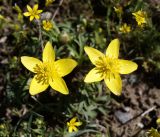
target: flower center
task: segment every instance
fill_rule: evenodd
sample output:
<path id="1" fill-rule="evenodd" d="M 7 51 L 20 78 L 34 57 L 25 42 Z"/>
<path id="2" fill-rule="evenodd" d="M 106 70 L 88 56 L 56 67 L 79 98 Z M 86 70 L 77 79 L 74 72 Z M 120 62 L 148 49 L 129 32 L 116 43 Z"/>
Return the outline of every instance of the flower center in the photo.
<path id="1" fill-rule="evenodd" d="M 34 68 L 35 73 L 36 73 L 35 77 L 38 83 L 41 83 L 42 85 L 50 83 L 49 82 L 49 68 L 48 64 L 43 64 L 45 63 L 41 64 L 36 64 L 36 66 Z"/>
<path id="2" fill-rule="evenodd" d="M 34 16 L 38 15 L 37 10 L 32 10 L 31 15 Z"/>
<path id="3" fill-rule="evenodd" d="M 97 60 L 96 64 L 96 68 L 98 72 L 96 73 L 100 73 L 103 78 L 109 78 L 109 80 L 111 76 L 115 77 L 114 74 L 119 72 L 118 69 L 119 71 L 119 66 L 118 59 L 114 59 L 106 57 L 101 57 Z"/>
<path id="4" fill-rule="evenodd" d="M 140 16 L 137 16 L 137 22 L 144 23 L 145 23 L 145 18 Z"/>
<path id="5" fill-rule="evenodd" d="M 140 24 L 146 23 L 146 16 L 144 12 L 141 11 L 139 12 L 135 15 L 137 23 L 138 21 L 139 23 Z"/>
<path id="6" fill-rule="evenodd" d="M 67 126 L 72 127 L 76 127 L 75 123 L 77 122 L 71 122 L 67 124 L 69 125 Z"/>
<path id="7" fill-rule="evenodd" d="M 47 22 L 46 24 L 46 28 L 51 28 L 52 26 L 50 22 Z"/>

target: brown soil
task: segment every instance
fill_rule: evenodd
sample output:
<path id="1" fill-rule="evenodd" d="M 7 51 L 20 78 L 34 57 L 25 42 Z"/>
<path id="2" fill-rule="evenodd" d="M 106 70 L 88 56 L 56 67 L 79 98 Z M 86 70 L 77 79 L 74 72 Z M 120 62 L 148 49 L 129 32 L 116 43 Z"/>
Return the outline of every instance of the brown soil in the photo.
<path id="1" fill-rule="evenodd" d="M 112 103 L 113 108 L 110 117 L 111 133 L 111 137 L 141 137 L 139 136 L 145 137 L 146 133 L 146 131 L 152 127 L 158 128 L 157 127 L 156 120 L 160 115 L 160 89 L 159 89 L 155 87 L 150 88 L 147 83 L 140 82 L 138 83 L 133 84 L 133 85 L 128 82 L 130 80 L 125 80 L 122 84 L 126 85 L 123 89 L 123 94 L 120 100 L 120 102 L 113 100 Z"/>

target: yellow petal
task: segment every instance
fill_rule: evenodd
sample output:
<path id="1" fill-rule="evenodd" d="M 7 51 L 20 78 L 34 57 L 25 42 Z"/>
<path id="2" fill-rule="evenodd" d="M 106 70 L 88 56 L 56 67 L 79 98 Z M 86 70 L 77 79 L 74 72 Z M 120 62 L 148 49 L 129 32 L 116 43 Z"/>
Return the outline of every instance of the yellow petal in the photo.
<path id="1" fill-rule="evenodd" d="M 78 117 L 73 117 L 70 121 L 71 124 L 76 122 L 77 118 Z"/>
<path id="2" fill-rule="evenodd" d="M 69 128 L 69 133 L 72 133 L 73 131 L 73 129 L 71 125 Z"/>
<path id="3" fill-rule="evenodd" d="M 32 21 L 34 18 L 35 17 L 31 15 L 30 17 L 30 21 Z"/>
<path id="4" fill-rule="evenodd" d="M 79 131 L 78 130 L 77 127 L 73 126 L 72 127 L 75 132 Z"/>
<path id="5" fill-rule="evenodd" d="M 46 19 L 45 21 L 44 19 L 42 22 L 43 25 L 47 23 Z"/>
<path id="6" fill-rule="evenodd" d="M 95 49 L 91 47 L 84 47 L 84 49 L 86 53 L 89 57 L 89 58 L 94 65 L 96 64 L 97 59 L 99 59 L 99 57 L 104 57 L 105 55 L 96 49 Z"/>
<path id="7" fill-rule="evenodd" d="M 32 13 L 33 12 L 32 8 L 28 5 L 27 6 L 27 10 Z"/>
<path id="8" fill-rule="evenodd" d="M 77 66 L 77 62 L 72 59 L 61 59 L 55 62 L 55 67 L 57 71 L 58 74 L 62 77 L 68 74 Z"/>
<path id="9" fill-rule="evenodd" d="M 112 92 L 116 95 L 119 95 L 117 96 L 121 95 L 122 87 L 122 81 L 120 75 L 115 73 L 114 75 L 112 74 L 110 74 L 110 78 L 106 78 L 104 79 L 107 86 L 111 91 Z"/>
<path id="10" fill-rule="evenodd" d="M 160 125 L 160 119 L 159 117 L 156 121 L 157 124 Z"/>
<path id="11" fill-rule="evenodd" d="M 33 11 L 37 11 L 38 7 L 38 4 L 36 4 L 35 6 L 34 4 Z"/>
<path id="12" fill-rule="evenodd" d="M 38 14 L 42 12 L 44 10 L 38 10 L 37 12 Z"/>
<path id="13" fill-rule="evenodd" d="M 106 56 L 112 58 L 118 58 L 119 54 L 119 50 L 120 44 L 119 39 L 115 39 L 111 41 L 106 51 Z"/>
<path id="14" fill-rule="evenodd" d="M 82 122 L 75 122 L 75 124 L 73 125 L 77 126 L 81 126 L 82 124 Z"/>
<path id="15" fill-rule="evenodd" d="M 132 15 L 137 16 L 137 14 L 136 13 L 132 13 Z"/>
<path id="16" fill-rule="evenodd" d="M 49 83 L 52 88 L 57 91 L 58 91 L 63 94 L 67 94 L 65 95 L 69 94 L 69 92 L 65 82 L 62 78 L 58 76 L 54 76 L 53 80 L 52 78 L 50 78 Z"/>
<path id="17" fill-rule="evenodd" d="M 42 62 L 38 59 L 33 57 L 23 56 L 22 55 L 21 60 L 22 64 L 29 70 L 33 72 L 34 72 L 34 68 L 37 64 L 41 64 Z"/>
<path id="18" fill-rule="evenodd" d="M 55 53 L 53 48 L 50 42 L 47 42 L 43 51 L 43 55 L 42 59 L 43 57 L 43 62 L 52 62 L 50 63 L 54 62 L 55 58 Z"/>
<path id="19" fill-rule="evenodd" d="M 31 82 L 29 91 L 31 95 L 35 95 L 41 92 L 42 92 L 48 88 L 49 84 L 44 84 L 42 85 L 41 83 L 37 83 L 37 81 L 35 77 L 36 77 L 35 75 Z"/>
<path id="20" fill-rule="evenodd" d="M 71 123 L 67 122 L 67 126 L 71 125 L 69 124 Z"/>
<path id="21" fill-rule="evenodd" d="M 22 14 L 25 16 L 30 16 L 31 15 L 30 12 L 26 12 Z"/>
<path id="22" fill-rule="evenodd" d="M 128 74 L 134 71 L 138 68 L 138 65 L 134 62 L 126 60 L 119 60 L 121 59 L 118 60 L 119 64 L 119 73 L 122 74 Z"/>
<path id="23" fill-rule="evenodd" d="M 89 72 L 86 76 L 84 80 L 84 82 L 88 83 L 93 82 L 101 81 L 103 78 L 103 76 L 99 73 L 98 72 L 96 68 L 96 67 L 91 70 Z"/>
<path id="24" fill-rule="evenodd" d="M 35 18 L 38 19 L 41 17 L 39 15 L 35 15 Z"/>

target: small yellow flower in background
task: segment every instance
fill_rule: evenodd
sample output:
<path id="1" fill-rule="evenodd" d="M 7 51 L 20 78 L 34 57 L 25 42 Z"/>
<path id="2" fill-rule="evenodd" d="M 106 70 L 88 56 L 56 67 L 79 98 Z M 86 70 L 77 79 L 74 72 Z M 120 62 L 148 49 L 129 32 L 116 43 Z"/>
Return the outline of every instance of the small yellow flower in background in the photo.
<path id="1" fill-rule="evenodd" d="M 69 92 L 66 84 L 62 77 L 68 74 L 77 66 L 77 62 L 72 59 L 60 59 L 56 61 L 55 60 L 55 53 L 53 48 L 50 42 L 47 42 L 43 51 L 43 53 L 42 58 L 43 62 L 38 59 L 33 57 L 23 56 L 21 57 L 21 61 L 22 63 L 26 68 L 34 73 L 35 73 L 35 75 L 32 80 L 30 86 L 29 91 L 31 95 L 35 95 L 47 89 L 49 85 L 55 90 L 58 91 L 63 94 L 69 94 Z"/>
<path id="2" fill-rule="evenodd" d="M 47 31 L 51 30 L 53 27 L 53 26 L 52 22 L 47 20 L 43 20 L 42 23 L 43 25 L 43 29 Z"/>
<path id="3" fill-rule="evenodd" d="M 36 4 L 35 6 L 34 4 L 33 10 L 28 4 L 27 7 L 28 12 L 23 13 L 25 17 L 26 15 L 27 17 L 30 16 L 30 21 L 32 21 L 35 17 L 35 19 L 39 19 L 40 17 L 39 13 L 40 14 L 43 10 L 38 10 L 38 4 Z"/>
<path id="4" fill-rule="evenodd" d="M 138 11 L 131 14 L 135 17 L 137 24 L 138 22 L 138 26 L 143 27 L 145 23 L 146 25 L 147 21 L 146 20 L 147 16 L 146 12 L 145 12 L 141 10 Z"/>
<path id="5" fill-rule="evenodd" d="M 86 76 L 84 80 L 87 83 L 96 82 L 100 81 L 104 79 L 105 83 L 110 90 L 116 95 L 121 95 L 122 87 L 122 82 L 121 78 L 119 74 L 128 74 L 136 70 L 138 66 L 137 64 L 131 61 L 119 59 L 118 60 L 120 43 L 118 39 L 115 39 L 111 41 L 106 51 L 106 55 L 105 55 L 99 51 L 91 47 L 85 47 L 84 49 L 87 54 L 88 54 L 89 58 L 91 61 L 95 66 Z"/>
<path id="6" fill-rule="evenodd" d="M 157 124 L 160 125 L 160 119 L 159 117 L 156 121 Z"/>
<path id="7" fill-rule="evenodd" d="M 157 130 L 157 129 L 152 128 L 147 132 L 149 137 L 160 137 L 160 134 Z"/>
<path id="8" fill-rule="evenodd" d="M 23 21 L 23 16 L 22 11 L 18 5 L 16 3 L 15 6 L 12 8 L 15 9 L 17 11 L 18 15 L 18 19 L 19 21 Z"/>
<path id="9" fill-rule="evenodd" d="M 78 131 L 77 127 L 82 125 L 82 122 L 75 122 L 77 121 L 77 117 L 75 117 L 71 119 L 70 122 L 67 122 L 68 130 L 70 133 L 75 131 L 76 133 Z"/>
<path id="10" fill-rule="evenodd" d="M 4 16 L 0 14 L 0 20 L 2 20 L 6 18 Z"/>
<path id="11" fill-rule="evenodd" d="M 56 0 L 46 0 L 45 5 L 46 6 L 48 6 L 54 2 Z"/>
<path id="12" fill-rule="evenodd" d="M 125 23 L 118 29 L 123 33 L 127 33 L 131 31 L 131 27 L 129 26 Z"/>
<path id="13" fill-rule="evenodd" d="M 5 124 L 0 124 L 0 129 L 5 129 L 6 128 Z"/>
<path id="14" fill-rule="evenodd" d="M 121 16 L 123 14 L 123 10 L 121 6 L 116 6 L 118 7 L 114 7 L 114 11 L 116 12 L 118 16 Z"/>

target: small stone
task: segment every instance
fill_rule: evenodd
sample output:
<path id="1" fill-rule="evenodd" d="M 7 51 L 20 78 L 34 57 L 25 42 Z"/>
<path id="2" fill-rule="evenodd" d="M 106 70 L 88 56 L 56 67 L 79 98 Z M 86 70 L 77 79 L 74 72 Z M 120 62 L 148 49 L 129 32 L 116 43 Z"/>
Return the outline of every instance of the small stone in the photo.
<path id="1" fill-rule="evenodd" d="M 131 113 L 127 112 L 123 112 L 119 110 L 117 111 L 116 111 L 114 115 L 115 115 L 118 120 L 123 124 L 132 119 L 133 117 L 133 115 Z"/>
<path id="2" fill-rule="evenodd" d="M 1 64 L 8 64 L 9 63 L 8 59 L 3 59 L 1 62 Z"/>
<path id="3" fill-rule="evenodd" d="M 45 12 L 41 14 L 41 19 L 43 20 L 47 20 L 51 19 L 52 15 L 52 13 L 50 12 Z"/>
<path id="4" fill-rule="evenodd" d="M 6 42 L 7 38 L 5 35 L 4 37 L 0 38 L 0 43 L 2 43 L 2 44 Z"/>
<path id="5" fill-rule="evenodd" d="M 123 109 L 127 112 L 131 111 L 130 110 L 130 107 L 126 107 Z"/>
<path id="6" fill-rule="evenodd" d="M 139 123 L 136 125 L 142 129 L 144 126 L 142 123 Z"/>

